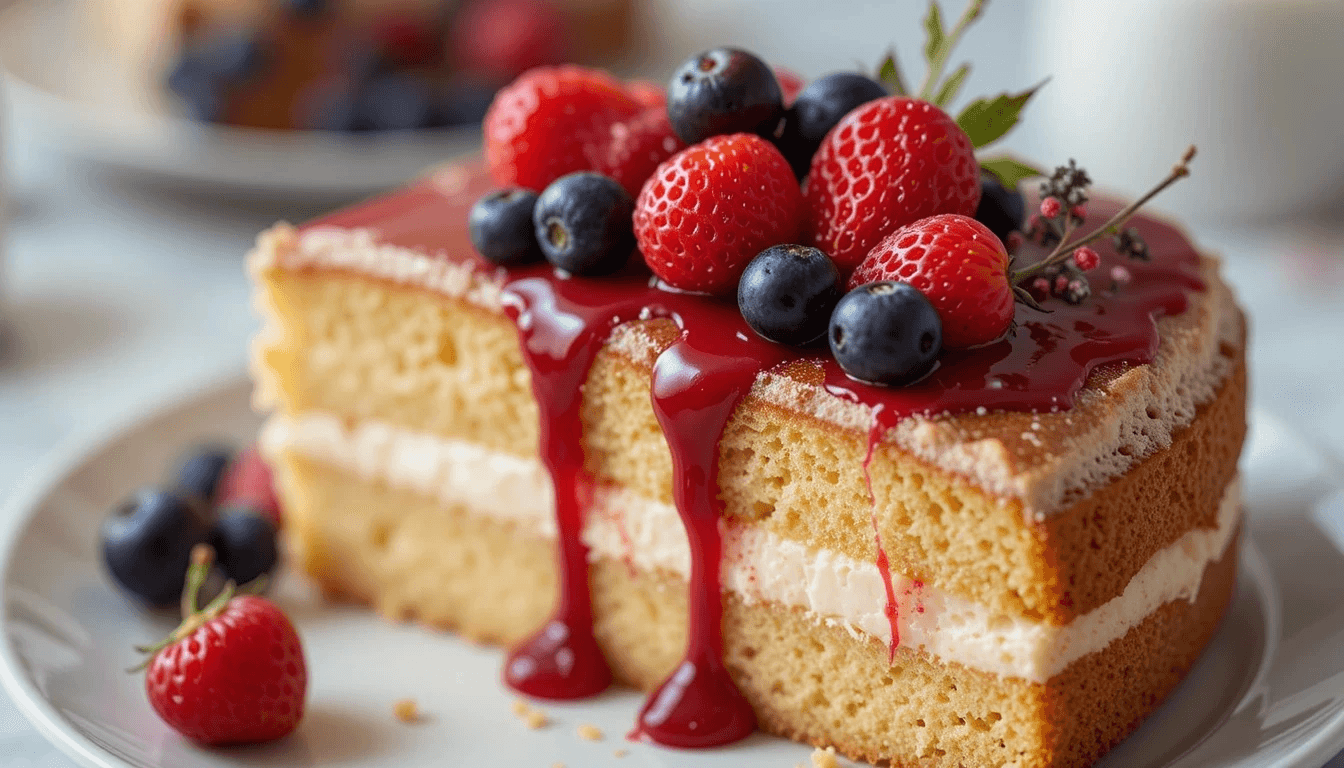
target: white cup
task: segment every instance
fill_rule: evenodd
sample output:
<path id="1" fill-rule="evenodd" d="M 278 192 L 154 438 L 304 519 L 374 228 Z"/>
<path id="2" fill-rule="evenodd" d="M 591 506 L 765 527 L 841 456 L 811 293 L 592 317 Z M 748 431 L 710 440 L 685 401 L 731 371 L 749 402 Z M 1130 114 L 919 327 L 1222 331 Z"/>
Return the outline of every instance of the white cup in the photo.
<path id="1" fill-rule="evenodd" d="M 1344 102 L 1339 90 L 1344 78 L 1344 0 L 1042 0 L 1032 4 L 1033 69 L 1052 78 L 1039 96 L 1041 158 L 1054 163 L 1074 156 L 1102 186 L 1137 195 L 1163 176 L 1189 143 L 1200 147 L 1192 177 L 1164 193 L 1160 206 L 1203 219 L 1245 221 L 1320 211 L 1344 200 Z"/>

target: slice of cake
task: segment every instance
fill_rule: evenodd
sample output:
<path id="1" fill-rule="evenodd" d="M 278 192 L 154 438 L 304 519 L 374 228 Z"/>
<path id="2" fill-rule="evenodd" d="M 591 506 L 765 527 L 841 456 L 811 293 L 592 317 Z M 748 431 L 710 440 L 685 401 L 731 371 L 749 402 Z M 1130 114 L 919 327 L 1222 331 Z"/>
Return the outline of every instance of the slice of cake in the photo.
<path id="1" fill-rule="evenodd" d="M 509 648 L 503 678 L 523 694 L 581 699 L 618 680 L 651 692 L 632 735 L 671 746 L 707 748 L 762 729 L 868 760 L 916 766 L 1088 766 L 1133 730 L 1177 685 L 1212 636 L 1233 591 L 1241 517 L 1236 465 L 1245 430 L 1245 322 L 1217 268 L 1175 228 L 1109 201 L 1087 200 L 1088 176 L 1071 163 L 1048 178 L 1029 223 L 1013 189 L 982 179 L 970 135 L 931 102 L 877 94 L 854 76 L 817 81 L 798 100 L 856 97 L 808 147 L 770 69 L 746 52 L 719 48 L 689 59 L 646 113 L 608 75 L 572 68 L 534 70 L 499 95 L 486 120 L 486 164 L 447 167 L 406 189 L 298 228 L 282 224 L 263 234 L 249 260 L 266 326 L 254 348 L 258 406 L 273 411 L 262 438 L 284 496 L 294 562 L 331 596 Z M 1153 194 L 1188 172 L 1189 153 Z M 988 229 L 995 206 L 1008 226 Z"/>

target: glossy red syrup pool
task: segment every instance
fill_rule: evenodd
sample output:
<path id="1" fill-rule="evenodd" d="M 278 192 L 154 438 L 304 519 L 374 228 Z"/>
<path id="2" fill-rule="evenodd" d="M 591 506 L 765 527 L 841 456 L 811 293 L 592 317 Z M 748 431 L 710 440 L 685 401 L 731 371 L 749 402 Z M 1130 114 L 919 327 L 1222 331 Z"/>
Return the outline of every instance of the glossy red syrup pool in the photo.
<path id="1" fill-rule="evenodd" d="M 677 341 L 659 355 L 652 373 L 651 402 L 673 457 L 673 495 L 690 543 L 689 638 L 684 660 L 647 701 L 631 736 L 680 747 L 709 747 L 743 738 L 754 729 L 754 715 L 723 664 L 720 507 L 717 496 L 718 442 L 728 418 L 761 374 L 803 359 L 821 367 L 830 394 L 870 407 L 873 416 L 865 472 L 887 430 L 911 415 L 1003 410 L 1046 411 L 1068 409 L 1092 370 L 1105 363 L 1149 363 L 1159 346 L 1155 318 L 1184 312 L 1190 292 L 1201 290 L 1197 255 L 1177 229 L 1150 219 L 1134 221 L 1149 245 L 1151 263 L 1127 261 L 1102 244 L 1102 267 L 1093 273 L 1095 295 L 1077 308 L 1052 300 L 1050 315 L 1018 306 L 1016 334 L 975 350 L 944 351 L 934 371 L 913 386 L 890 389 L 849 380 L 827 354 L 783 348 L 754 336 L 732 303 L 658 290 L 644 274 L 566 279 L 539 265 L 503 274 L 505 310 L 516 325 L 541 415 L 541 455 L 555 486 L 561 592 L 555 613 L 532 638 L 510 653 L 504 678 L 523 693 L 548 698 L 576 698 L 594 694 L 610 684 L 611 674 L 593 636 L 586 550 L 580 538 L 591 479 L 584 474 L 580 411 L 583 385 L 598 350 L 618 324 L 641 318 L 673 318 L 681 332 Z M 370 228 L 383 243 L 477 266 L 483 274 L 495 269 L 474 259 L 465 227 L 467 209 L 490 185 L 483 173 L 458 171 L 310 225 Z M 879 538 L 877 564 L 887 584 L 887 615 L 892 627 L 892 654 L 898 645 L 898 604 Z M 1133 279 L 1113 292 L 1105 289 L 1107 270 L 1123 262 Z M 1091 217 L 1101 222 L 1119 207 L 1096 200 Z"/>

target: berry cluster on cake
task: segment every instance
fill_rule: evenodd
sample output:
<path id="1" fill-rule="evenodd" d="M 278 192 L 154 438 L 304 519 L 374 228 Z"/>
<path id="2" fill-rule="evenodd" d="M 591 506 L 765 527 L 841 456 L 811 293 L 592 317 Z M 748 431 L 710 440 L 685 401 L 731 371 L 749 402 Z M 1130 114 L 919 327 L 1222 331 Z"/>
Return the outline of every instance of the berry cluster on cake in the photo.
<path id="1" fill-rule="evenodd" d="M 296 563 L 332 596 L 369 603 L 382 613 L 510 646 L 504 681 L 532 697 L 582 699 L 618 680 L 651 692 L 631 736 L 677 747 L 707 747 L 739 739 L 757 728 L 893 766 L 1088 766 L 1134 729 L 1179 682 L 1213 634 L 1235 582 L 1240 512 L 1236 465 L 1245 429 L 1244 320 L 1212 257 L 1201 255 L 1174 226 L 1136 213 L 1140 204 L 1188 172 L 1190 152 L 1150 194 L 1130 205 L 1089 197 L 1090 178 L 1072 162 L 1043 178 L 1038 196 L 1016 191 L 1026 165 L 975 155 L 1009 128 L 1030 93 L 974 101 L 955 120 L 944 111 L 964 77 L 933 70 L 914 96 L 890 64 L 876 78 L 845 72 L 804 84 L 744 51 L 722 47 L 688 59 L 663 91 L 576 66 L 532 69 L 498 94 L 485 120 L 485 162 L 444 168 L 402 191 L 305 225 L 268 230 L 249 259 L 267 326 L 254 347 L 258 406 L 274 411 L 262 437 L 284 498 Z"/>
<path id="2" fill-rule="evenodd" d="M 203 121 L 273 129 L 299 128 L 357 132 L 445 127 L 478 123 L 497 89 L 530 67 L 556 63 L 580 54 L 586 61 L 610 56 L 626 42 L 630 20 L 627 0 L 607 0 L 578 4 L 547 0 L 139 0 L 104 0 L 93 4 L 96 28 L 115 48 L 159 81 L 186 115 Z"/>

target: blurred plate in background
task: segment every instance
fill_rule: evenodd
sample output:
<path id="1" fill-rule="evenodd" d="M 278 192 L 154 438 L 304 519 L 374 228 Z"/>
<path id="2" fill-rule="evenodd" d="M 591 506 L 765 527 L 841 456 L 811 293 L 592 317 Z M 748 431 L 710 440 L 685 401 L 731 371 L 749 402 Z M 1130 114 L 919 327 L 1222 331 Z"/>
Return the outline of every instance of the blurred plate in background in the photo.
<path id="1" fill-rule="evenodd" d="M 479 126 L 397 133 L 351 135 L 311 131 L 280 131 L 231 127 L 199 123 L 173 113 L 165 97 L 156 90 L 153 79 L 128 58 L 115 56 L 95 39 L 82 0 L 18 0 L 0 10 L 0 63 L 8 73 L 8 98 L 15 117 L 36 136 L 68 154 L 110 166 L 197 185 L 220 185 L 238 189 L 328 196 L 363 193 L 396 186 L 430 166 L 479 149 Z"/>

